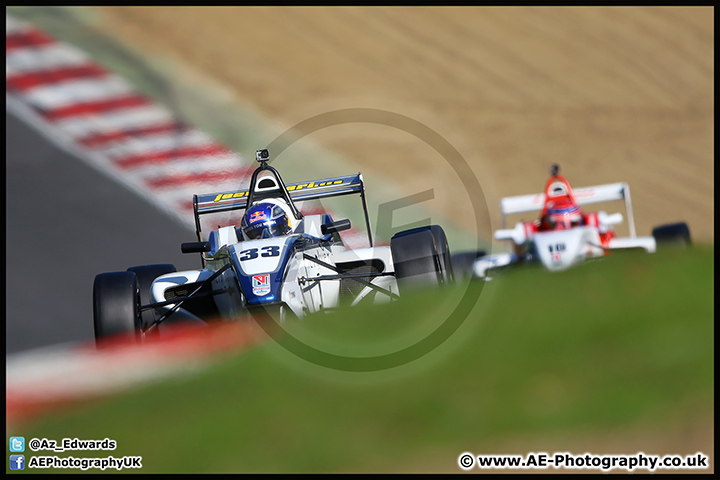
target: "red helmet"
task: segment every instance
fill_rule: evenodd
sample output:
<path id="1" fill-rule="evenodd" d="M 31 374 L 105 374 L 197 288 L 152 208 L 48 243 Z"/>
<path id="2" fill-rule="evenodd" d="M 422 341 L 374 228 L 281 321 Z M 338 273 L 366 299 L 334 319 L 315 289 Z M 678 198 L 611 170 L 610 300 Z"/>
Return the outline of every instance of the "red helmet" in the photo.
<path id="1" fill-rule="evenodd" d="M 567 199 L 559 200 L 548 202 L 546 214 L 542 221 L 542 228 L 549 230 L 560 230 L 569 229 L 576 226 L 584 225 L 584 217 L 578 205 Z"/>

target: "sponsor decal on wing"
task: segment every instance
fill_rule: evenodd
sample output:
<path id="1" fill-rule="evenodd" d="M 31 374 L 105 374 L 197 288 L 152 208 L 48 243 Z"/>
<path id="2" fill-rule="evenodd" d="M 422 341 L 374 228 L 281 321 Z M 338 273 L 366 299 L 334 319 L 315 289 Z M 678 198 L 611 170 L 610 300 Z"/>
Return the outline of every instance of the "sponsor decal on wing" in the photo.
<path id="1" fill-rule="evenodd" d="M 309 183 L 291 184 L 286 186 L 288 192 L 294 192 L 304 190 L 311 190 L 324 187 L 339 186 L 345 182 L 350 180 L 347 179 L 329 179 L 317 183 L 313 181 Z M 228 193 L 221 193 L 215 194 L 215 198 L 211 201 L 218 202 L 225 200 L 248 197 L 249 191 L 245 190 L 241 191 Z"/>
<path id="2" fill-rule="evenodd" d="M 213 202 L 217 202 L 222 200 L 226 200 L 236 198 L 240 198 L 247 197 L 249 193 L 249 191 L 241 191 L 237 192 L 231 193 L 222 194 L 224 193 L 217 194 Z"/>

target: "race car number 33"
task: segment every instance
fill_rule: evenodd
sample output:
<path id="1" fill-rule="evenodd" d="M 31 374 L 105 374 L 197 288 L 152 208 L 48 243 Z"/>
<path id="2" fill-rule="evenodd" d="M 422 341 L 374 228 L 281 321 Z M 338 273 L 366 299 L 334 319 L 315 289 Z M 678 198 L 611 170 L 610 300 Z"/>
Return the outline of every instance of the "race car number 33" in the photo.
<path id="1" fill-rule="evenodd" d="M 258 258 L 258 256 L 265 257 L 272 257 L 280 255 L 280 248 L 277 246 L 267 246 L 260 248 L 253 248 L 241 251 L 239 258 L 240 261 L 252 260 L 253 259 Z M 260 250 L 262 253 L 258 253 Z"/>

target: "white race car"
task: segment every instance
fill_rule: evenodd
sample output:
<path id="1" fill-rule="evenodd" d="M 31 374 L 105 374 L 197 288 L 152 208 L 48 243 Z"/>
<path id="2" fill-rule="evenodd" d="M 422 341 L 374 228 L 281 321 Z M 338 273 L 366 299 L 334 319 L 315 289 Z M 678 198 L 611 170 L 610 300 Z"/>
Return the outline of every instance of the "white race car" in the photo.
<path id="1" fill-rule="evenodd" d="M 495 240 L 506 241 L 507 252 L 481 256 L 473 262 L 473 276 L 488 279 L 492 270 L 524 262 L 539 262 L 550 271 L 564 270 L 587 259 L 601 257 L 616 249 L 639 248 L 650 253 L 655 252 L 659 242 L 690 244 L 690 234 L 687 224 L 683 222 L 659 226 L 653 229 L 652 236 L 637 236 L 635 228 L 629 187 L 627 183 L 615 183 L 572 189 L 568 181 L 559 174 L 559 166 L 553 165 L 544 193 L 501 198 L 500 205 L 503 228 L 494 233 Z M 579 207 L 583 205 L 624 200 L 629 229 L 629 237 L 617 237 L 613 227 L 623 221 L 622 213 L 608 214 L 604 211 L 586 213 Z M 540 220 L 518 222 L 513 229 L 506 229 L 507 215 L 540 211 Z"/>
<path id="2" fill-rule="evenodd" d="M 363 301 L 379 303 L 395 300 L 407 289 L 422 285 L 442 286 L 454 281 L 449 250 L 444 230 L 436 225 L 405 230 L 393 236 L 389 246 L 373 246 L 362 174 L 285 185 L 276 169 L 268 164 L 268 150 L 257 150 L 256 159 L 260 164 L 253 173 L 248 190 L 193 196 L 197 241 L 182 244 L 183 253 L 200 253 L 203 269 L 177 272 L 173 265 L 167 264 L 137 266 L 124 271 L 98 274 L 94 282 L 94 326 L 96 341 L 118 335 L 139 338 L 172 322 L 185 321 L 206 323 L 216 319 L 236 319 L 254 313 L 270 314 L 280 322 L 346 304 L 355 305 Z M 349 194 L 359 194 L 364 211 L 369 247 L 351 250 L 346 247 L 338 233 L 351 227 L 348 219 L 335 221 L 327 214 L 302 214 L 294 203 Z M 206 240 L 201 229 L 201 215 L 224 213 L 226 220 L 231 211 L 244 211 L 240 225 L 232 224 L 211 230 Z"/>

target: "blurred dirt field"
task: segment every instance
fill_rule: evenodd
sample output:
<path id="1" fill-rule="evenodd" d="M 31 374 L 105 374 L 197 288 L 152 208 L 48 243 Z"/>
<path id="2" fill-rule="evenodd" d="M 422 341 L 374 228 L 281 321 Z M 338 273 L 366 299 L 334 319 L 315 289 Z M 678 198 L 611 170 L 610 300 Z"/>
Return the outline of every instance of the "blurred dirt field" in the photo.
<path id="1" fill-rule="evenodd" d="M 714 243 L 714 7 L 237 7 L 93 7 L 102 28 L 148 55 L 172 59 L 221 84 L 238 103 L 253 109 L 282 128 L 331 110 L 364 107 L 399 113 L 427 125 L 448 140 L 464 156 L 483 188 L 493 228 L 500 228 L 499 199 L 504 196 L 542 192 L 551 164 L 558 163 L 571 184 L 576 187 L 624 181 L 630 185 L 638 235 L 649 235 L 653 226 L 678 221 L 688 222 L 694 240 Z M 364 173 L 367 169 L 397 182 L 410 194 L 435 186 L 435 207 L 447 217 L 472 217 L 455 172 L 424 142 L 396 129 L 368 123 L 331 127 L 311 135 L 319 144 L 355 162 Z M 558 441 L 556 447 L 598 453 L 711 453 L 714 440 L 712 419 L 678 426 L 672 435 L 641 432 L 600 440 L 591 436 L 572 445 Z"/>
<path id="2" fill-rule="evenodd" d="M 451 143 L 471 166 L 485 194 L 494 229 L 500 226 L 498 202 L 502 196 L 542 192 L 550 165 L 555 162 L 575 187 L 622 181 L 630 185 L 638 235 L 648 235 L 655 225 L 686 220 L 695 240 L 714 241 L 714 24 L 712 7 L 171 7 L 95 7 L 102 28 L 150 55 L 175 60 L 224 86 L 237 100 L 284 128 L 321 113 L 346 108 L 375 108 L 405 115 L 430 127 Z M 435 201 L 429 206 L 456 220 L 473 217 L 456 172 L 426 143 L 400 130 L 370 123 L 331 127 L 311 135 L 315 142 L 354 161 L 361 171 L 387 176 L 411 194 L 434 187 Z"/>

